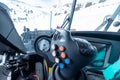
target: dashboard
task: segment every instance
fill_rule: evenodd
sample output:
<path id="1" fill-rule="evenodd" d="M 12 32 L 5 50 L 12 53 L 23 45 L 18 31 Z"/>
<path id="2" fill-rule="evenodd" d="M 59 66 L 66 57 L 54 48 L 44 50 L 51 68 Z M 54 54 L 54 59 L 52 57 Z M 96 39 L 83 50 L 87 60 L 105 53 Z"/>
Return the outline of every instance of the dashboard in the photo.
<path id="1" fill-rule="evenodd" d="M 91 67 L 89 68 L 98 68 L 98 69 L 107 67 L 108 65 L 113 63 L 119 59 L 120 49 L 119 50 L 120 44 L 120 35 L 119 33 L 109 32 L 102 32 L 86 31 L 74 31 L 76 32 L 71 32 L 72 36 L 75 38 L 80 38 L 88 40 L 92 45 L 96 46 L 96 47 L 98 51 L 96 57 L 89 66 Z M 50 31 L 39 31 L 38 37 L 37 35 L 36 38 L 35 37 L 33 48 L 34 46 L 34 51 L 40 55 L 41 56 L 45 58 L 50 66 L 54 65 L 53 64 L 53 62 L 47 57 L 51 55 L 50 50 L 51 46 L 51 42 L 52 36 L 54 32 L 52 34 Z M 41 34 L 39 33 L 41 32 Z M 43 32 L 45 33 L 42 33 Z"/>

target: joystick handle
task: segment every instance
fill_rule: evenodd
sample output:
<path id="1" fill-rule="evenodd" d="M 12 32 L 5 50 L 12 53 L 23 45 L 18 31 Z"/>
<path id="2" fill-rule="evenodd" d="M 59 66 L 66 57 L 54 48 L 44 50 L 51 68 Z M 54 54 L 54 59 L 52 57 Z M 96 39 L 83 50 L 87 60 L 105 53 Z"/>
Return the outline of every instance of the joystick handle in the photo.
<path id="1" fill-rule="evenodd" d="M 81 69 L 87 65 L 92 61 L 95 56 L 96 50 L 97 49 L 93 46 L 87 41 L 83 39 L 77 38 L 72 38 L 71 33 L 69 31 L 62 29 L 57 29 L 57 30 L 53 36 L 51 44 L 52 45 L 51 50 L 51 54 L 53 59 L 51 60 L 56 63 L 58 64 L 56 65 L 58 65 L 60 69 L 60 73 L 65 79 L 69 79 L 75 76 L 80 70 Z"/>

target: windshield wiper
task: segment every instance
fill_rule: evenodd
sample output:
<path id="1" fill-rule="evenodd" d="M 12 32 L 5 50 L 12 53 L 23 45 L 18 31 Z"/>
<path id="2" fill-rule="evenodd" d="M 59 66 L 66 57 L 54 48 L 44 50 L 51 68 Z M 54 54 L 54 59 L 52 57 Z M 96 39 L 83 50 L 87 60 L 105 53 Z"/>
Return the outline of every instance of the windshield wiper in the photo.
<path id="1" fill-rule="evenodd" d="M 110 16 L 111 15 L 108 15 L 104 17 L 103 22 L 94 30 L 97 31 L 98 31 L 102 28 L 109 22 Z"/>
<path id="2" fill-rule="evenodd" d="M 107 31 L 110 27 L 110 26 L 113 22 L 118 14 L 119 14 L 120 10 L 120 5 L 119 5 L 112 16 L 108 19 L 105 20 L 107 21 L 103 21 L 103 23 L 95 29 L 95 31 L 99 31 L 104 25 L 106 25 L 103 31 Z"/>
<path id="3" fill-rule="evenodd" d="M 119 5 L 114 13 L 111 17 L 108 23 L 104 29 L 104 31 L 107 31 L 112 23 L 116 17 L 120 12 L 120 5 Z"/>
<path id="4" fill-rule="evenodd" d="M 72 8 L 71 9 L 70 15 L 67 17 L 67 19 L 65 19 L 65 21 L 63 22 L 62 26 L 60 27 L 67 30 L 70 30 L 70 28 L 72 23 L 73 15 L 74 15 L 75 8 L 77 0 L 73 0 Z M 67 25 L 68 25 L 68 26 Z M 67 26 L 67 27 L 66 26 Z"/>

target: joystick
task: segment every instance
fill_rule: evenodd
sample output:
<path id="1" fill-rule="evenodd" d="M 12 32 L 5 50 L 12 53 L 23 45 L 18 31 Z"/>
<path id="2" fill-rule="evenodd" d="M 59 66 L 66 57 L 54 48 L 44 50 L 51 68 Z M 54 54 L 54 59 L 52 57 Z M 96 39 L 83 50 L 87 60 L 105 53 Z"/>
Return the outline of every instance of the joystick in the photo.
<path id="1" fill-rule="evenodd" d="M 56 63 L 58 64 L 56 65 L 60 68 L 60 72 L 62 76 L 66 79 L 69 79 L 75 76 L 79 70 L 86 66 L 87 65 L 92 61 L 95 56 L 96 52 L 97 51 L 95 47 L 93 46 L 87 41 L 83 39 L 77 38 L 73 38 L 71 35 L 70 31 L 62 29 L 57 29 L 54 35 L 53 36 L 51 44 L 52 45 L 51 48 L 51 55 L 53 59 L 51 60 Z"/>

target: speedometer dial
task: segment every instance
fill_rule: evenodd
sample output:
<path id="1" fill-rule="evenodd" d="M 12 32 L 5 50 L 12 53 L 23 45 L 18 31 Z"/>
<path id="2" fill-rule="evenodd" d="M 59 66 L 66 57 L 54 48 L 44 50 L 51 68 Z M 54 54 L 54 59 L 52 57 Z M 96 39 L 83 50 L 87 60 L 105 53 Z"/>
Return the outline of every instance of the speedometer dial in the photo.
<path id="1" fill-rule="evenodd" d="M 39 50 L 43 52 L 45 52 L 49 51 L 50 47 L 50 42 L 46 39 L 41 39 L 40 41 L 39 39 L 38 46 Z"/>

